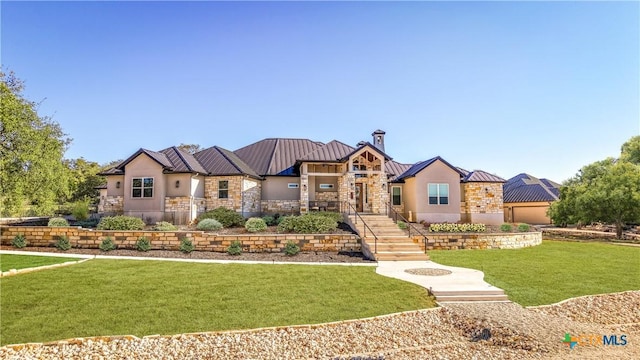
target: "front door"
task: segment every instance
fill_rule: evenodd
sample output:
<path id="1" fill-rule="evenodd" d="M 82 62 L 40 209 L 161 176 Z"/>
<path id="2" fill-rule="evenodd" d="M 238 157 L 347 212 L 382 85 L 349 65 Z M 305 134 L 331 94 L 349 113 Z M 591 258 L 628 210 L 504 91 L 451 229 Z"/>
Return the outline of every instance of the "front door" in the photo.
<path id="1" fill-rule="evenodd" d="M 362 212 L 363 210 L 363 184 L 361 183 L 356 183 L 355 193 L 356 195 L 356 211 L 358 212 Z"/>

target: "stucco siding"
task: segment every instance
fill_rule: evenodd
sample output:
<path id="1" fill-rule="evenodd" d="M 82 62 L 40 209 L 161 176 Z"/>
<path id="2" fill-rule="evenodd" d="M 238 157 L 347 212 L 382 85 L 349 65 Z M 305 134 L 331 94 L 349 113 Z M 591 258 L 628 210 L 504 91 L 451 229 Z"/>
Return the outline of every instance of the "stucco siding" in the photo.
<path id="1" fill-rule="evenodd" d="M 166 180 L 166 197 L 189 197 L 191 192 L 191 174 L 165 174 Z"/>
<path id="2" fill-rule="evenodd" d="M 166 181 L 163 172 L 162 166 L 146 155 L 141 154 L 126 165 L 125 169 L 124 184 L 124 210 L 126 214 L 130 214 L 134 216 L 152 216 L 151 213 L 160 213 L 160 218 L 164 208 Z M 133 178 L 149 178 L 153 178 L 153 193 L 151 198 L 133 198 L 132 193 L 132 182 Z"/>
<path id="3" fill-rule="evenodd" d="M 460 174 L 442 162 L 438 160 L 420 172 L 413 178 L 412 185 L 413 189 L 412 196 L 415 200 L 416 220 L 430 222 L 456 222 L 460 220 L 460 204 L 461 200 L 460 189 Z M 428 193 L 428 184 L 449 184 L 449 195 L 448 204 L 438 205 L 433 205 L 429 204 Z"/>
<path id="4" fill-rule="evenodd" d="M 124 196 L 124 175 L 112 175 L 107 177 L 107 196 Z M 119 182 L 119 187 L 117 186 Z"/>
<path id="5" fill-rule="evenodd" d="M 268 176 L 262 183 L 262 200 L 300 200 L 300 178 L 296 177 L 282 177 Z M 287 184 L 292 183 L 298 184 L 298 188 L 289 188 Z"/>
<path id="6" fill-rule="evenodd" d="M 551 224 L 551 219 L 546 214 L 549 207 L 550 203 L 546 202 L 531 202 L 527 203 L 504 203 L 504 221 L 509 222 L 534 224 L 536 225 Z"/>

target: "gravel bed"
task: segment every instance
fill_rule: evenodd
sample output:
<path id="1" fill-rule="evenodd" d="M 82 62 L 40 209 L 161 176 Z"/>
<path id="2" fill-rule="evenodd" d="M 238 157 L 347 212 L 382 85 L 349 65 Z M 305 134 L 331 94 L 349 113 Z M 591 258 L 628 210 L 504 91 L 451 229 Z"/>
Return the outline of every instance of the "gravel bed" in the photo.
<path id="1" fill-rule="evenodd" d="M 230 260 L 238 260 L 288 262 L 314 262 L 337 263 L 375 263 L 375 261 L 371 261 L 364 258 L 362 253 L 355 252 L 351 253 L 347 252 L 342 253 L 332 252 L 301 252 L 294 256 L 287 256 L 283 253 L 245 253 L 235 256 L 219 252 L 194 251 L 188 254 L 183 253 L 179 251 L 159 250 L 151 250 L 147 252 L 142 252 L 135 250 L 114 250 L 107 252 L 102 251 L 98 249 L 81 249 L 73 248 L 67 251 L 63 251 L 53 247 L 27 247 L 20 249 L 3 245 L 0 250 L 44 252 L 72 254 L 97 255 L 149 257 L 164 258 L 195 259 Z"/>
<path id="2" fill-rule="evenodd" d="M 283 327 L 243 331 L 162 336 L 151 336 L 140 339 L 130 337 L 79 339 L 59 342 L 46 345 L 38 344 L 0 348 L 0 359 L 70 358 L 103 359 L 286 359 L 419 359 L 424 358 L 447 359 L 588 359 L 606 358 L 627 359 L 640 359 L 640 325 L 605 325 L 593 323 L 591 319 L 599 312 L 621 307 L 631 312 L 640 308 L 640 290 L 618 294 L 588 297 L 599 306 L 582 306 L 587 301 L 581 298 L 550 307 L 530 309 L 511 303 L 488 303 L 448 304 L 444 307 L 366 319 L 314 326 Z M 625 333 L 630 340 L 627 346 L 588 347 L 578 346 L 571 350 L 561 342 L 565 332 L 573 334 L 589 333 L 596 334 Z M 611 312 L 606 319 L 607 324 L 620 324 L 633 318 L 622 312 Z M 581 321 L 570 320 L 567 313 L 581 312 Z M 483 337 L 482 329 L 488 329 L 491 337 Z M 553 313 L 545 314 L 544 309 L 553 309 Z"/>

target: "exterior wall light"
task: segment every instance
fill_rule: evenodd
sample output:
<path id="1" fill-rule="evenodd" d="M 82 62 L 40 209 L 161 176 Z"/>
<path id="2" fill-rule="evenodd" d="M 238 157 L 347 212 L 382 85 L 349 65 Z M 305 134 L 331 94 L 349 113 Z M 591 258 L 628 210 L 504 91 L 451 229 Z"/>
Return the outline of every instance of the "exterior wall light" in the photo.
<path id="1" fill-rule="evenodd" d="M 175 185 L 176 188 L 179 188 L 180 186 L 180 180 L 176 180 Z"/>
<path id="2" fill-rule="evenodd" d="M 119 189 L 121 185 L 121 183 L 122 182 L 118 181 L 116 183 L 116 188 Z"/>

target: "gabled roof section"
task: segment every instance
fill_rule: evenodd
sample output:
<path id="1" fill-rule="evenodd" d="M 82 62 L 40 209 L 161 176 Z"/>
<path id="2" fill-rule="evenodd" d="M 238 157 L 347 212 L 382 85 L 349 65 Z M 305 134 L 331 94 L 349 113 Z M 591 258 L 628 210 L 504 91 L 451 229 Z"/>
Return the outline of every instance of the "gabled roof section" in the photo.
<path id="1" fill-rule="evenodd" d="M 163 170 L 173 170 L 173 165 L 166 155 L 162 153 L 149 150 L 141 148 L 128 158 L 119 164 L 112 168 L 100 173 L 99 175 L 120 175 L 124 174 L 124 170 L 126 165 L 142 154 L 146 155 L 163 167 Z"/>
<path id="2" fill-rule="evenodd" d="M 194 154 L 195 159 L 202 165 L 207 174 L 220 176 L 227 175 L 248 175 L 257 178 L 261 177 L 248 165 L 233 152 L 229 150 L 216 146 L 213 146 Z"/>
<path id="3" fill-rule="evenodd" d="M 347 157 L 357 149 L 336 140 L 334 140 L 317 148 L 315 151 L 311 152 L 300 158 L 297 160 L 304 161 L 312 161 L 333 162 L 337 162 L 341 161 L 346 157 Z"/>
<path id="4" fill-rule="evenodd" d="M 525 173 L 521 173 L 508 180 L 503 186 L 503 202 L 506 203 L 529 202 L 551 202 L 559 199 L 559 186 L 561 185 L 546 179 L 539 179 L 530 175 Z"/>
<path id="5" fill-rule="evenodd" d="M 178 148 L 174 146 L 160 151 L 160 153 L 164 154 L 168 159 L 172 165 L 172 172 L 179 173 L 195 173 L 206 174 L 207 172 L 202 166 L 195 158 L 193 155 Z"/>
<path id="6" fill-rule="evenodd" d="M 412 165 L 410 164 L 402 164 L 392 160 L 385 162 L 385 170 L 388 175 L 388 177 L 390 181 L 394 181 L 398 176 L 402 174 L 409 169 Z"/>
<path id="7" fill-rule="evenodd" d="M 376 152 L 381 155 L 388 161 L 392 160 L 392 158 L 385 153 L 380 149 L 374 145 L 369 142 L 360 142 L 358 148 L 354 149 L 353 151 L 342 158 L 341 160 L 345 160 L 350 157 L 357 152 L 366 147 L 368 147 L 375 152 Z"/>
<path id="8" fill-rule="evenodd" d="M 467 172 L 462 181 L 463 182 L 499 182 L 503 183 L 507 181 L 500 177 L 481 170 L 475 170 L 471 172 Z"/>
<path id="9" fill-rule="evenodd" d="M 100 175 L 103 176 L 116 175 L 123 175 L 124 173 L 124 171 L 120 169 L 118 169 L 119 164 L 116 166 L 101 172 L 96 175 Z"/>
<path id="10" fill-rule="evenodd" d="M 288 175 L 293 173 L 293 168 L 297 160 L 314 151 L 325 144 L 305 139 L 270 138 L 259 141 L 234 151 L 235 155 L 240 159 L 258 174 L 263 175 Z"/>
<path id="11" fill-rule="evenodd" d="M 452 165 L 445 160 L 439 156 L 417 163 L 413 165 L 403 173 L 394 180 L 397 181 L 402 181 L 407 178 L 416 176 L 420 172 L 427 167 L 431 165 L 437 161 L 440 161 L 449 167 L 454 171 L 460 174 L 461 178 L 466 175 L 458 168 Z"/>

